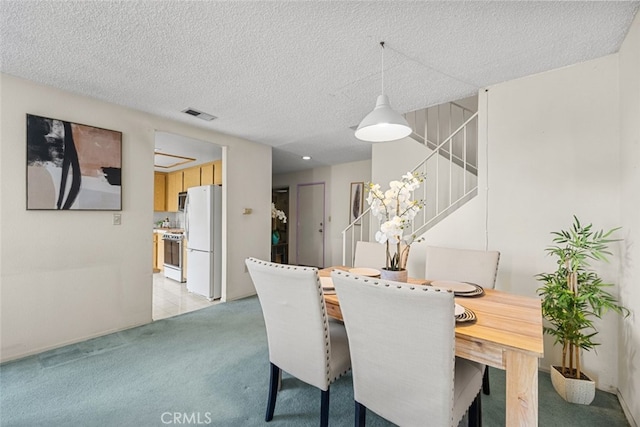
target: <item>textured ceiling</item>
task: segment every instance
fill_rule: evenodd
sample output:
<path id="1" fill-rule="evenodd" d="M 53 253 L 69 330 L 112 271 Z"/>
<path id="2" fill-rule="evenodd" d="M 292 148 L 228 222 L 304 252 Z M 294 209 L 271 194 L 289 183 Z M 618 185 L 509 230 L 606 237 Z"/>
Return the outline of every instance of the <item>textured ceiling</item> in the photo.
<path id="1" fill-rule="evenodd" d="M 187 123 L 274 146 L 274 173 L 370 158 L 371 144 L 355 140 L 352 128 L 372 109 L 381 90 L 380 41 L 385 40 L 385 91 L 395 109 L 402 113 L 473 95 L 482 87 L 614 53 L 619 49 L 640 2 L 423 2 L 381 1 L 377 2 L 275 1 L 251 2 L 177 1 L 0 1 L 1 72 Z M 208 123 L 180 112 L 191 107 L 219 117 Z M 299 160 L 301 154 L 312 155 L 312 161 Z"/>

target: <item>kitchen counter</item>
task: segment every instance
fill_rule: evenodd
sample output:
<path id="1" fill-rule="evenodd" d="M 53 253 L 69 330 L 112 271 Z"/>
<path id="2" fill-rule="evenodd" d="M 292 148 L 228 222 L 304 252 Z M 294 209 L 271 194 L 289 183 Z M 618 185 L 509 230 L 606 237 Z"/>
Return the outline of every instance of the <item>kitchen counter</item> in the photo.
<path id="1" fill-rule="evenodd" d="M 153 231 L 155 233 L 184 233 L 184 229 L 179 228 L 161 227 L 157 227 L 159 228 L 154 228 Z"/>

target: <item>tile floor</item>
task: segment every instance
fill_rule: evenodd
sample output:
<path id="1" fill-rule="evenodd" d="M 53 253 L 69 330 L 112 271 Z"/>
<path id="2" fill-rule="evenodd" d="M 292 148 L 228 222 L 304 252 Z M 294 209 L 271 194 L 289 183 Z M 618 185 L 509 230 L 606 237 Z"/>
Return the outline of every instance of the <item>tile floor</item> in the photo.
<path id="1" fill-rule="evenodd" d="M 152 320 L 158 320 L 201 309 L 219 303 L 219 300 L 211 302 L 204 297 L 188 292 L 186 287 L 186 283 L 180 283 L 171 279 L 165 278 L 163 272 L 153 274 L 153 292 L 152 315 Z"/>

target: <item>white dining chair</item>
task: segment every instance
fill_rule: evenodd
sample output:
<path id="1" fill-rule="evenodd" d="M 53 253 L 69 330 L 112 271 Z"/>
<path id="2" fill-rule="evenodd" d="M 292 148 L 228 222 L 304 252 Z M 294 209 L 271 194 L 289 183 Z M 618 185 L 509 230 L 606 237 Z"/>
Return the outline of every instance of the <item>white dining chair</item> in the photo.
<path id="1" fill-rule="evenodd" d="M 357 241 L 355 248 L 353 267 L 364 267 L 380 269 L 386 265 L 386 254 L 385 250 L 386 246 L 377 242 Z"/>
<path id="2" fill-rule="evenodd" d="M 321 426 L 328 426 L 330 384 L 350 370 L 350 357 L 346 332 L 343 323 L 328 318 L 317 268 L 304 267 L 272 263 L 249 257 L 245 263 L 255 286 L 262 309 L 267 333 L 270 367 L 270 379 L 267 408 L 265 420 L 270 422 L 273 418 L 281 370 L 321 390 Z"/>
<path id="3" fill-rule="evenodd" d="M 470 425 L 481 425 L 481 401 L 482 365 L 455 357 L 455 334 L 454 297 L 452 292 L 429 287 L 362 277 L 336 270 L 332 274 L 350 344 L 355 406 L 355 426 L 364 426 L 367 409 L 400 426 L 457 426 L 469 409 Z"/>
<path id="4" fill-rule="evenodd" d="M 426 259 L 425 278 L 432 280 L 451 280 L 463 282 L 472 282 L 485 288 L 494 289 L 500 257 L 500 251 L 490 251 L 462 249 L 430 246 L 426 246 Z M 490 395 L 490 387 L 488 370 L 485 366 L 483 384 L 483 391 L 485 395 Z"/>

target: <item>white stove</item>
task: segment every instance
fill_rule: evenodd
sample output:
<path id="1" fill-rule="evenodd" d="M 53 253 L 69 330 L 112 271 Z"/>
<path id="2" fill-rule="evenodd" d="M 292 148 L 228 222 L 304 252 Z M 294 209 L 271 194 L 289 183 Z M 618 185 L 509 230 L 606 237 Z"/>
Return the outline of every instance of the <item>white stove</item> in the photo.
<path id="1" fill-rule="evenodd" d="M 165 277 L 181 282 L 186 282 L 186 274 L 184 270 L 184 251 L 183 249 L 184 233 L 180 232 L 165 232 L 162 238 L 164 242 L 164 273 Z"/>

